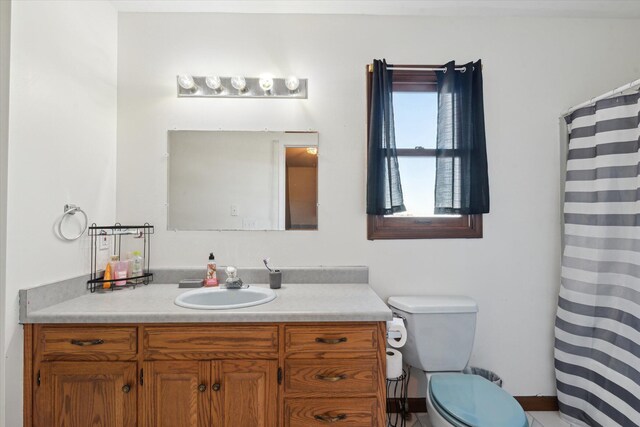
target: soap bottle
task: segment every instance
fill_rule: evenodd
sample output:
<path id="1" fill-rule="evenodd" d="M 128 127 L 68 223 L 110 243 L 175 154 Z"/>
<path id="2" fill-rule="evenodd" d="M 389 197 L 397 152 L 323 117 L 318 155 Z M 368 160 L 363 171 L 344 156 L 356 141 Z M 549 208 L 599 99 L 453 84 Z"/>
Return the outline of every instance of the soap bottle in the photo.
<path id="1" fill-rule="evenodd" d="M 127 252 L 125 258 L 125 262 L 127 262 L 127 277 L 133 277 L 132 270 L 133 265 L 132 258 L 132 252 Z"/>
<path id="2" fill-rule="evenodd" d="M 207 287 L 218 286 L 217 273 L 217 267 L 213 253 L 210 253 L 209 258 L 207 264 L 207 268 L 206 277 L 204 281 L 204 286 Z"/>
<path id="3" fill-rule="evenodd" d="M 128 269 L 129 261 L 118 261 L 114 264 L 116 265 L 115 274 L 115 278 L 120 280 L 116 280 L 115 283 L 116 286 L 124 286 L 128 283 L 126 279 L 128 276 Z"/>
<path id="4" fill-rule="evenodd" d="M 131 272 L 130 277 L 139 277 L 143 275 L 143 259 L 141 255 L 140 251 L 132 251 L 132 257 L 130 261 L 131 268 Z M 130 282 L 135 283 L 140 283 L 142 279 L 135 279 Z"/>
<path id="5" fill-rule="evenodd" d="M 107 289 L 111 288 L 112 284 L 111 280 L 113 276 L 113 262 L 112 264 L 113 257 L 111 257 L 110 261 L 106 263 L 105 271 L 103 277 L 104 282 L 103 283 L 103 289 Z"/>
<path id="6" fill-rule="evenodd" d="M 126 285 L 126 279 L 128 272 L 128 261 L 120 261 L 120 256 L 116 255 L 111 256 L 110 269 L 111 279 L 117 279 L 109 282 L 109 286 L 115 285 L 116 286 L 122 286 Z"/>

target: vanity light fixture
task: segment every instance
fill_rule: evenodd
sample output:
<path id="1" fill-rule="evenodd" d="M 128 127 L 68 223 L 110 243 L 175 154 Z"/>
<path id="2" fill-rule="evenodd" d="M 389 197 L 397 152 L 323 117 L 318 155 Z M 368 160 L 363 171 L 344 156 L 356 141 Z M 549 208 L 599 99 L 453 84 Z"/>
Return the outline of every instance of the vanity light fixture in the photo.
<path id="1" fill-rule="evenodd" d="M 276 78 L 269 74 L 264 74 L 259 77 L 246 77 L 239 75 L 228 77 L 212 74 L 205 76 L 195 76 L 183 74 L 177 76 L 177 97 L 234 98 L 275 98 L 306 99 L 308 95 L 308 80 L 292 76 L 284 78 Z"/>
<path id="2" fill-rule="evenodd" d="M 192 91 L 197 88 L 196 87 L 195 81 L 191 75 L 179 75 L 178 78 L 178 82 L 179 86 L 188 91 Z"/>
<path id="3" fill-rule="evenodd" d="M 242 76 L 236 76 L 231 78 L 231 85 L 232 85 L 234 89 L 238 90 L 239 92 L 243 92 L 246 88 L 247 84 L 245 78 Z"/>
<path id="4" fill-rule="evenodd" d="M 205 79 L 205 83 L 207 87 L 215 91 L 219 91 L 222 87 L 222 83 L 220 77 L 216 75 L 212 76 L 207 76 Z"/>

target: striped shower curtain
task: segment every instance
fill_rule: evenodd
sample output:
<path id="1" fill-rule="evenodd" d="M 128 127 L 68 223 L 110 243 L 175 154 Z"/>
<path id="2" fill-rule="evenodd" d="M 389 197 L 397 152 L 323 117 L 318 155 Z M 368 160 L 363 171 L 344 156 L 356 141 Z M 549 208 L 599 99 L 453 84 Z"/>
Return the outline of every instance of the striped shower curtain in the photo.
<path id="1" fill-rule="evenodd" d="M 567 117 L 569 136 L 564 211 L 564 251 L 562 265 L 562 278 L 555 329 L 555 358 L 556 380 L 560 410 L 567 420 L 578 426 L 640 426 L 640 145 L 639 115 L 640 111 L 640 93 L 601 100 L 594 106 L 579 109 Z"/>

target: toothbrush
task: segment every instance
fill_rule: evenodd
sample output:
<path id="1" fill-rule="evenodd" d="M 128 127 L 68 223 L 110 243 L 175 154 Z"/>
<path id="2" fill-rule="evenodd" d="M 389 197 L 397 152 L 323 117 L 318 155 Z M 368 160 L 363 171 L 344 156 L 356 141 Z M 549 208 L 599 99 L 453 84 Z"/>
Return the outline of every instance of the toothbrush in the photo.
<path id="1" fill-rule="evenodd" d="M 266 268 L 271 272 L 275 271 L 274 270 L 270 268 L 268 264 L 270 260 L 270 257 L 269 259 L 268 257 L 263 259 L 263 262 Z"/>

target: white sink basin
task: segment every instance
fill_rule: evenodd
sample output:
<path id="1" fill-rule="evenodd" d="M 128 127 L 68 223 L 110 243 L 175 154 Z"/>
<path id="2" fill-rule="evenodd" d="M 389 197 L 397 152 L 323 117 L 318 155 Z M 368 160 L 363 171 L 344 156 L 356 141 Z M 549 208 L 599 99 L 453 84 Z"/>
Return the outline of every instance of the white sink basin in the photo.
<path id="1" fill-rule="evenodd" d="M 186 292 L 178 296 L 174 301 L 176 305 L 187 308 L 196 309 L 214 310 L 231 309 L 247 307 L 263 304 L 271 301 L 276 298 L 276 294 L 272 289 L 257 287 L 252 287 L 241 289 L 230 289 L 214 287 L 198 289 Z"/>

